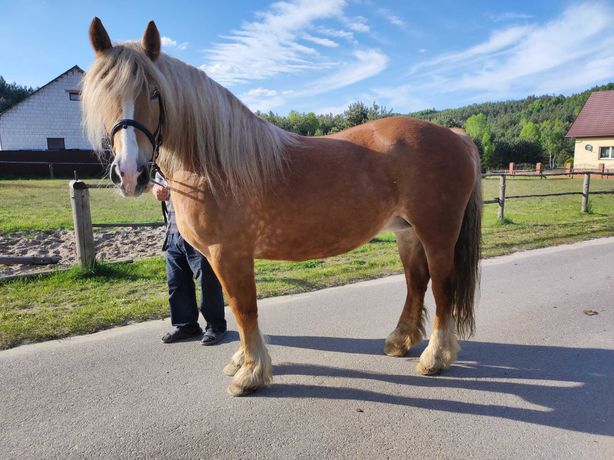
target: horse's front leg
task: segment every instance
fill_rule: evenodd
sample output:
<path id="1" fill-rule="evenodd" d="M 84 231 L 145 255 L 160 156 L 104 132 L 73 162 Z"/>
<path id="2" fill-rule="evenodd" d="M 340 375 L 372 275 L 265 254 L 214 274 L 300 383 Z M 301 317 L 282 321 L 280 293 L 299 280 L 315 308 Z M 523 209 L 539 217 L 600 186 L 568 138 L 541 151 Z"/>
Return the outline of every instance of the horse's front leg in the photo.
<path id="1" fill-rule="evenodd" d="M 272 367 L 271 360 L 258 326 L 257 315 L 256 287 L 254 273 L 254 262 L 253 255 L 248 251 L 226 250 L 221 244 L 210 248 L 211 264 L 225 290 L 228 302 L 235 316 L 240 335 L 240 347 L 224 370 L 226 374 L 233 376 L 232 382 L 228 388 L 228 392 L 234 396 L 246 395 L 269 384 L 272 379 Z"/>

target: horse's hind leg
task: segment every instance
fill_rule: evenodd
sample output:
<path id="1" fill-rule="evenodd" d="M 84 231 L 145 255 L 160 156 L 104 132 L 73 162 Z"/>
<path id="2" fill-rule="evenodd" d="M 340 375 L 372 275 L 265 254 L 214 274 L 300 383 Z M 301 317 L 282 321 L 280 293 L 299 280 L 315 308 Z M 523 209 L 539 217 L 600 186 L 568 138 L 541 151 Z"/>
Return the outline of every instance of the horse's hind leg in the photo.
<path id="1" fill-rule="evenodd" d="M 407 295 L 404 307 L 396 327 L 386 340 L 384 349 L 384 353 L 389 356 L 400 357 L 404 356 L 410 348 L 420 342 L 425 334 L 424 322 L 425 318 L 424 298 L 429 280 L 429 274 L 427 262 L 424 250 L 412 229 L 396 232 L 397 245 L 404 269 L 407 286 Z"/>
<path id="2" fill-rule="evenodd" d="M 238 256 L 232 251 L 226 251 L 218 247 L 210 249 L 212 265 L 224 288 L 230 306 L 236 319 L 240 335 L 240 348 L 233 356 L 230 362 L 224 369 L 224 373 L 234 377 L 227 391 L 234 396 L 245 395 L 269 384 L 272 379 L 272 368 L 271 359 L 258 326 L 257 314 L 256 288 L 254 274 L 253 259 L 243 256 Z"/>
<path id="3" fill-rule="evenodd" d="M 425 244 L 425 249 L 428 261 L 429 270 L 432 281 L 432 289 L 436 304 L 436 313 L 434 321 L 434 327 L 427 347 L 422 354 L 417 368 L 418 372 L 425 375 L 433 375 L 448 367 L 455 362 L 460 348 L 456 338 L 454 324 L 455 320 L 452 315 L 453 302 L 454 270 L 454 242 L 448 244 Z"/>

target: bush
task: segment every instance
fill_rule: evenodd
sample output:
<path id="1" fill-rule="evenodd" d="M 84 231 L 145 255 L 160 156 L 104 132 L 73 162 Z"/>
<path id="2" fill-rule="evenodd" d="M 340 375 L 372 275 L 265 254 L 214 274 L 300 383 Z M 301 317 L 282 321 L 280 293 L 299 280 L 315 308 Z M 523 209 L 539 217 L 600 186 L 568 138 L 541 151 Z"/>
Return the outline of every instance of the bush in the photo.
<path id="1" fill-rule="evenodd" d="M 511 162 L 520 163 L 527 163 L 534 164 L 543 161 L 543 152 L 541 146 L 536 142 L 524 139 L 516 139 L 511 141 L 507 140 L 499 140 L 495 142 L 493 154 L 487 160 L 487 165 L 489 169 L 493 169 L 505 167 Z"/>

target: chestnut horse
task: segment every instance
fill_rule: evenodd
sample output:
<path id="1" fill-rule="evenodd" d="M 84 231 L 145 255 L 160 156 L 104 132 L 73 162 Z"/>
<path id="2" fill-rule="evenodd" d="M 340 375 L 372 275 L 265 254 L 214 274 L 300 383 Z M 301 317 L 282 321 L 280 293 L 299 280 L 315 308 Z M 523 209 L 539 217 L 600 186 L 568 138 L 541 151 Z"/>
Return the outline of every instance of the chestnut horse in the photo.
<path id="1" fill-rule="evenodd" d="M 148 165 L 163 139 L 157 162 L 170 183 L 179 230 L 185 239 L 208 258 L 224 289 L 240 333 L 240 347 L 223 371 L 233 378 L 228 390 L 232 395 L 243 395 L 269 384 L 272 378 L 272 363 L 259 329 L 254 258 L 298 261 L 333 256 L 354 249 L 384 230 L 394 230 L 409 292 L 398 324 L 385 341 L 384 352 L 391 356 L 402 356 L 425 336 L 424 294 L 430 279 L 437 307 L 433 332 L 416 369 L 422 374 L 435 374 L 453 364 L 459 350 L 455 333 L 470 335 L 474 328 L 473 309 L 480 253 L 481 185 L 479 153 L 465 132 L 406 117 L 394 117 L 373 121 L 326 137 L 303 137 L 288 133 L 255 116 L 238 99 L 199 70 L 161 52 L 158 28 L 150 21 L 141 42 L 112 43 L 100 20 L 95 17 L 90 26 L 90 40 L 97 57 L 84 78 L 82 94 L 84 126 L 93 145 L 98 146 L 110 132 L 115 157 L 110 174 L 126 196 L 136 196 L 148 187 Z"/>

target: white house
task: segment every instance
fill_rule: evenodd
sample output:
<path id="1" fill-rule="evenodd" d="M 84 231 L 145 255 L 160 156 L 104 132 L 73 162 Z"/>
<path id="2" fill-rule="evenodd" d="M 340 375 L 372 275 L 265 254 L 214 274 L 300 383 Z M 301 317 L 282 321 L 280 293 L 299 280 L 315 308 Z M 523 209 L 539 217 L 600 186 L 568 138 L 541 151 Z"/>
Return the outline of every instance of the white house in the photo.
<path id="1" fill-rule="evenodd" d="M 91 146 L 83 134 L 81 126 L 80 95 L 80 82 L 84 72 L 81 68 L 75 66 L 37 90 L 28 97 L 0 114 L 0 150 L 61 150 L 70 149 L 91 150 Z"/>

